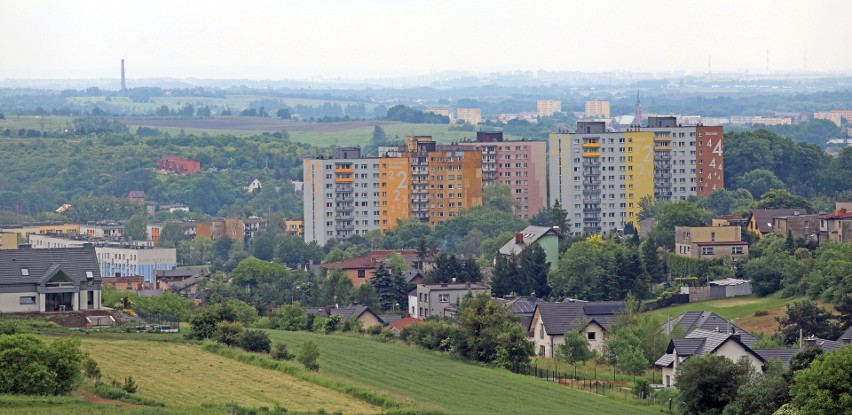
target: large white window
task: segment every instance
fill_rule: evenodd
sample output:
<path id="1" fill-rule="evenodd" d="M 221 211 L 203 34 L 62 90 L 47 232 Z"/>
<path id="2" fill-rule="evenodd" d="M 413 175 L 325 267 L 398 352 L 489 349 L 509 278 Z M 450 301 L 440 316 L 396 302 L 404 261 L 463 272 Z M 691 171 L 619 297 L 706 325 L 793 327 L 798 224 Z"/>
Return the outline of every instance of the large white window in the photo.
<path id="1" fill-rule="evenodd" d="M 439 302 L 442 303 L 448 303 L 449 301 L 449 294 L 439 294 Z"/>

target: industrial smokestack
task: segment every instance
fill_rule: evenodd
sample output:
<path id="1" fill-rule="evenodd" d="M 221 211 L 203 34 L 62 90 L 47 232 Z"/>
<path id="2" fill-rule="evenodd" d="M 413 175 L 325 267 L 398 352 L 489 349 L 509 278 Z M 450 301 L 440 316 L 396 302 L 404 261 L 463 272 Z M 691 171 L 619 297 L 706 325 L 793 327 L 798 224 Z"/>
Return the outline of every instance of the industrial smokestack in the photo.
<path id="1" fill-rule="evenodd" d="M 125 91 L 126 90 L 125 73 L 125 63 L 124 59 L 121 59 L 121 91 Z"/>

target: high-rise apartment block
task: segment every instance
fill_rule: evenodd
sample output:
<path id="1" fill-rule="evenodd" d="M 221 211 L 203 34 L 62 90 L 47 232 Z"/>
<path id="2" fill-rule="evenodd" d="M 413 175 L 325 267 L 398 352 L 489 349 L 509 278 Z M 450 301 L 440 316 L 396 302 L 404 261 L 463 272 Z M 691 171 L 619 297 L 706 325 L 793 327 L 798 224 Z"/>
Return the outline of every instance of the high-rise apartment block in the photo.
<path id="1" fill-rule="evenodd" d="M 527 218 L 535 215 L 538 211 L 547 206 L 547 171 L 546 161 L 547 153 L 547 143 L 543 141 L 503 141 L 503 132 L 495 132 L 479 131 L 475 142 L 460 142 L 459 146 L 467 146 L 479 149 L 482 154 L 482 183 L 485 188 L 496 182 L 508 184 L 511 188 L 512 194 L 518 202 L 519 208 L 515 213 L 522 217 Z"/>
<path id="2" fill-rule="evenodd" d="M 675 117 L 648 117 L 648 128 L 638 128 L 617 132 L 606 131 L 605 122 L 578 122 L 576 133 L 550 133 L 549 184 L 550 198 L 558 201 L 568 211 L 572 234 L 597 233 L 623 229 L 627 223 L 638 224 L 639 202 L 643 196 L 650 195 L 660 201 L 681 201 L 692 195 L 705 196 L 723 187 L 722 126 L 678 126 Z"/>
<path id="3" fill-rule="evenodd" d="M 479 108 L 457 108 L 456 113 L 456 119 L 472 125 L 476 125 L 482 122 L 481 109 Z"/>
<path id="4" fill-rule="evenodd" d="M 554 113 L 561 112 L 561 100 L 537 100 L 537 113 L 542 117 L 552 117 Z"/>
<path id="5" fill-rule="evenodd" d="M 606 118 L 611 118 L 610 105 L 610 101 L 585 101 L 584 112 L 584 117 L 593 119 Z"/>
<path id="6" fill-rule="evenodd" d="M 375 230 L 386 230 L 395 226 L 398 219 L 415 218 L 434 225 L 458 216 L 462 210 L 482 204 L 482 154 L 474 148 L 455 145 L 440 146 L 429 136 L 409 137 L 406 148 L 394 154 L 399 157 L 362 157 L 357 147 L 334 148 L 330 159 L 314 158 L 304 160 L 304 237 L 307 242 L 315 241 L 323 245 L 330 239 L 344 240 L 354 235 L 362 235 Z"/>

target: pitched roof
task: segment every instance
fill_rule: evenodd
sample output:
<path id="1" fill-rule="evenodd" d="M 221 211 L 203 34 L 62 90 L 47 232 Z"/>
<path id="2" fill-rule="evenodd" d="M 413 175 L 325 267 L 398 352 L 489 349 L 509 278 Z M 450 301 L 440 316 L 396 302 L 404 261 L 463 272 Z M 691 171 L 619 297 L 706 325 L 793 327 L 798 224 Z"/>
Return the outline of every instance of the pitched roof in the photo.
<path id="1" fill-rule="evenodd" d="M 159 270 L 155 271 L 156 278 L 163 278 L 167 279 L 172 278 L 187 278 L 204 274 L 208 271 L 205 269 L 186 269 L 184 270 Z"/>
<path id="2" fill-rule="evenodd" d="M 576 327 L 575 324 L 579 321 L 584 319 L 591 323 L 592 319 L 605 328 L 618 318 L 617 313 L 624 309 L 624 301 L 610 302 L 582 302 L 568 301 L 570 302 L 552 303 L 541 302 L 536 304 L 536 308 L 539 312 L 546 331 L 551 335 L 561 335 L 569 331 L 582 329 L 582 327 Z"/>
<path id="3" fill-rule="evenodd" d="M 394 329 L 400 332 L 407 327 L 416 324 L 420 324 L 425 321 L 411 317 L 406 317 L 388 325 L 387 329 Z"/>
<path id="4" fill-rule="evenodd" d="M 369 307 L 359 304 L 353 304 L 348 306 L 342 307 L 329 306 L 325 307 L 310 307 L 306 308 L 307 313 L 317 315 L 328 317 L 332 315 L 340 315 L 342 320 L 347 320 L 351 318 L 357 319 L 362 315 L 367 312 L 371 313 L 381 320 Z"/>
<path id="5" fill-rule="evenodd" d="M 700 356 L 710 354 L 714 352 L 727 342 L 733 341 L 741 345 L 745 350 L 750 352 L 760 359 L 765 361 L 764 358 L 753 350 L 745 343 L 740 335 L 699 329 L 695 329 L 684 338 L 672 339 L 667 348 L 666 354 L 660 357 L 654 364 L 658 366 L 666 367 L 672 364 L 673 360 L 673 354 L 676 349 L 678 356 L 686 357 L 693 356 Z"/>
<path id="6" fill-rule="evenodd" d="M 393 253 L 399 253 L 406 261 L 411 263 L 417 260 L 417 251 L 412 249 L 401 249 L 399 250 L 377 250 L 369 251 L 358 257 L 348 259 L 331 263 L 323 264 L 321 268 L 332 269 L 353 269 L 376 268 L 379 264 L 379 262 L 384 260 Z"/>
<path id="7" fill-rule="evenodd" d="M 757 338 L 743 329 L 718 315 L 713 312 L 703 311 L 687 311 L 673 318 L 670 322 L 664 323 L 662 327 L 665 333 L 670 333 L 673 328 L 678 325 L 683 328 L 689 338 L 689 334 L 695 330 L 700 330 L 724 333 L 729 333 L 732 328 L 741 336 L 741 341 L 749 346 L 758 340 Z"/>
<path id="8" fill-rule="evenodd" d="M 92 244 L 79 247 L 69 248 L 28 249 L 0 250 L 0 285 L 11 284 L 39 284 L 44 279 L 50 277 L 60 270 L 66 274 L 76 282 L 83 282 L 87 280 L 87 273 L 91 273 L 92 277 L 95 281 L 100 281 L 101 277 L 96 255 Z"/>
<path id="9" fill-rule="evenodd" d="M 256 177 L 250 176 L 243 184 L 244 187 L 250 186 L 257 178 Z"/>
<path id="10" fill-rule="evenodd" d="M 549 233 L 556 233 L 551 227 L 534 226 L 530 225 L 518 233 L 523 235 L 522 243 L 517 243 L 515 237 L 498 250 L 503 255 L 518 255 L 527 247 L 536 242 L 541 238 Z"/>
<path id="11" fill-rule="evenodd" d="M 847 343 L 852 342 L 852 326 L 851 326 L 845 330 L 838 338 L 837 341 L 843 343 L 845 338 L 849 340 Z"/>
<path id="12" fill-rule="evenodd" d="M 773 360 L 780 360 L 784 369 L 789 369 L 789 364 L 793 355 L 800 351 L 800 349 L 794 348 L 770 348 L 768 349 L 753 349 L 753 351 L 759 355 L 764 361 Z"/>
<path id="13" fill-rule="evenodd" d="M 689 356 L 697 354 L 701 351 L 703 346 L 707 339 L 702 337 L 703 338 L 688 338 L 672 339 L 673 348 L 677 350 L 679 356 Z"/>
<path id="14" fill-rule="evenodd" d="M 388 314 L 381 314 L 383 315 L 378 315 L 378 316 L 384 323 L 391 324 L 396 322 L 402 319 L 401 315 L 395 314 L 386 315 Z"/>
<path id="15" fill-rule="evenodd" d="M 794 215 L 797 211 L 801 214 L 805 214 L 807 213 L 806 209 L 766 209 L 762 210 L 752 210 L 751 215 L 755 221 L 756 226 L 761 233 L 768 233 L 773 231 L 772 226 L 772 218 L 779 216 L 785 216 Z"/>

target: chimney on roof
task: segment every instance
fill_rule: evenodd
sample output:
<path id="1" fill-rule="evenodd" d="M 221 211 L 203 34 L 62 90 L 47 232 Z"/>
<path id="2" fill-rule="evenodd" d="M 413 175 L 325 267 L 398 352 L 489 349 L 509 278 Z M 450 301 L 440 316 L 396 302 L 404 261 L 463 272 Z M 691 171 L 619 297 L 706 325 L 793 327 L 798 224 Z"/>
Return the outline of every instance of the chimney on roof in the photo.
<path id="1" fill-rule="evenodd" d="M 451 280 L 453 283 L 457 282 L 457 280 L 454 276 Z"/>
<path id="2" fill-rule="evenodd" d="M 552 228 L 557 235 L 557 236 L 561 236 L 561 228 L 558 226 L 553 226 Z"/>
<path id="3" fill-rule="evenodd" d="M 808 347 L 815 347 L 817 339 L 812 335 L 806 339 L 806 343 Z"/>
<path id="4" fill-rule="evenodd" d="M 524 242 L 524 238 L 522 233 L 518 232 L 515 235 L 515 243 L 518 244 L 523 244 Z"/>
<path id="5" fill-rule="evenodd" d="M 799 210 L 795 210 L 794 212 L 794 216 L 798 216 L 800 215 L 800 211 Z"/>

